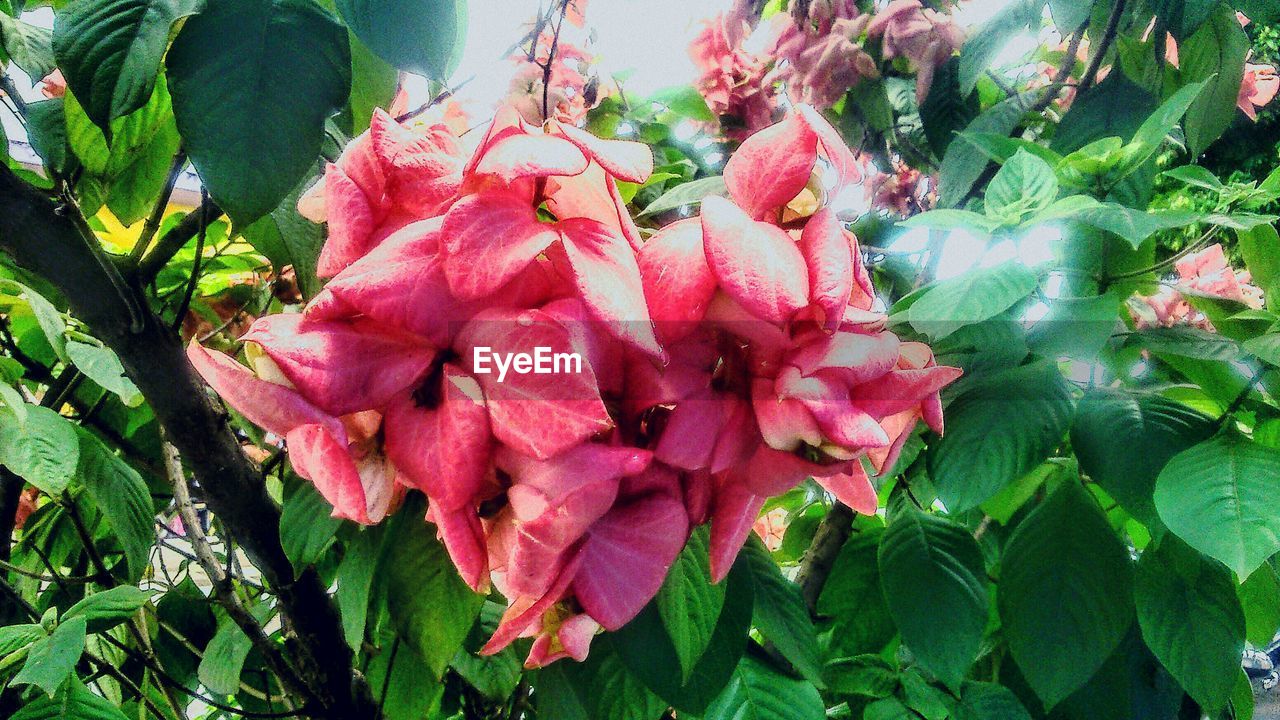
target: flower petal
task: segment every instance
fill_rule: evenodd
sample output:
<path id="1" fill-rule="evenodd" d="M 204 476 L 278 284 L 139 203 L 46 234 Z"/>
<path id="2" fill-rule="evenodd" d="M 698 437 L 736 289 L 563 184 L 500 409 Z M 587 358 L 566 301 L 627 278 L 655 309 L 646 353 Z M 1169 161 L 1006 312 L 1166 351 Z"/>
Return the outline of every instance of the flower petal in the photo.
<path id="1" fill-rule="evenodd" d="M 703 242 L 701 221 L 690 217 L 667 226 L 647 240 L 639 251 L 638 262 L 646 299 L 659 336 L 666 342 L 673 342 L 685 337 L 704 316 L 716 289 L 716 280 L 707 263 Z"/>
<path id="2" fill-rule="evenodd" d="M 801 235 L 800 249 L 807 265 L 810 290 L 810 301 L 823 311 L 823 327 L 829 332 L 834 331 L 841 322 L 853 289 L 853 248 L 843 226 L 829 207 L 820 210 L 807 221 Z"/>
<path id="3" fill-rule="evenodd" d="M 512 134 L 498 140 L 487 149 L 475 167 L 476 174 L 492 175 L 508 183 L 523 177 L 569 176 L 578 174 L 586 170 L 589 160 L 582 150 L 575 144 L 563 138 L 545 134 Z"/>
<path id="4" fill-rule="evenodd" d="M 322 425 L 302 425 L 289 432 L 286 438 L 290 461 L 298 475 L 311 481 L 318 491 L 333 507 L 333 516 L 350 520 L 363 524 L 373 524 L 368 512 L 365 488 L 351 453 L 346 444 Z"/>
<path id="5" fill-rule="evenodd" d="M 328 224 L 328 237 L 318 257 L 316 273 L 321 277 L 331 277 L 358 259 L 369 250 L 374 229 L 373 210 L 364 192 L 344 173 L 335 164 L 328 164 L 325 175 L 325 211 Z"/>
<path id="6" fill-rule="evenodd" d="M 640 272 L 633 250 L 625 239 L 614 233 L 606 226 L 593 220 L 574 218 L 557 223 L 563 239 L 563 246 L 582 300 L 595 317 L 604 323 L 607 330 L 616 337 L 655 357 L 662 355 L 647 308 Z"/>
<path id="7" fill-rule="evenodd" d="M 838 500 L 860 514 L 867 515 L 874 515 L 879 507 L 877 494 L 860 462 L 853 460 L 847 472 L 824 476 L 815 476 L 815 480 Z"/>
<path id="8" fill-rule="evenodd" d="M 804 258 L 796 244 L 785 232 L 776 226 L 751 220 L 746 213 L 729 201 L 713 196 L 704 199 L 702 206 L 702 222 L 705 251 L 709 266 L 724 290 L 752 315 L 767 321 L 781 324 L 789 320 L 793 314 L 808 304 L 809 286 Z"/>
<path id="9" fill-rule="evenodd" d="M 637 142 L 600 138 L 586 131 L 565 123 L 556 123 L 557 131 L 597 162 L 611 175 L 622 180 L 635 183 L 644 183 L 653 172 L 654 163 L 653 152 L 647 144 Z"/>
<path id="10" fill-rule="evenodd" d="M 790 113 L 781 121 L 748 137 L 729 159 L 724 168 L 724 177 L 732 198 L 754 219 L 763 219 L 772 211 L 786 204 L 800 193 L 808 183 L 816 162 L 818 137 L 808 123 L 795 113 Z"/>
<path id="11" fill-rule="evenodd" d="M 712 582 L 718 583 L 726 577 L 744 543 L 751 532 L 754 523 L 767 498 L 753 493 L 744 484 L 729 477 L 723 480 L 716 490 L 711 516 L 710 548 L 709 552 Z"/>
<path id="12" fill-rule="evenodd" d="M 450 288 L 460 299 L 469 300 L 489 295 L 513 279 L 553 242 L 560 237 L 553 227 L 538 220 L 536 210 L 519 194 L 498 190 L 491 190 L 464 198 L 453 205 L 445 216 L 442 229 L 447 253 L 445 269 Z"/>

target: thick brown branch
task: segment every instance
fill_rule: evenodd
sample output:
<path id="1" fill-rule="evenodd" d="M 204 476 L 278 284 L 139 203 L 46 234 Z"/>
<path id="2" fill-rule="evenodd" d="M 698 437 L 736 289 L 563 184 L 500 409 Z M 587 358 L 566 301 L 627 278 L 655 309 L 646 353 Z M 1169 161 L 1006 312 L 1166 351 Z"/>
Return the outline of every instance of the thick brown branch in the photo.
<path id="1" fill-rule="evenodd" d="M 128 299 L 144 309 L 140 318 L 131 317 L 127 304 L 119 299 L 111 268 L 100 263 L 92 250 L 94 242 L 64 208 L 4 167 L 0 167 L 0 247 L 20 265 L 52 282 L 62 291 L 74 313 L 116 354 L 153 409 L 167 436 L 192 469 L 208 505 L 258 568 L 276 595 L 290 631 L 288 654 L 299 676 L 315 696 L 323 717 L 345 720 L 377 717 L 377 711 L 365 692 L 358 692 L 353 682 L 352 653 L 343 639 L 337 611 L 318 575 L 310 568 L 296 577 L 279 538 L 280 512 L 267 493 L 260 472 L 243 453 L 226 420 L 187 361 L 177 337 L 141 301 L 141 292 Z M 143 265 L 156 258 L 156 272 L 169 258 L 158 254 L 178 241 L 167 242 L 177 228 L 164 236 Z"/>

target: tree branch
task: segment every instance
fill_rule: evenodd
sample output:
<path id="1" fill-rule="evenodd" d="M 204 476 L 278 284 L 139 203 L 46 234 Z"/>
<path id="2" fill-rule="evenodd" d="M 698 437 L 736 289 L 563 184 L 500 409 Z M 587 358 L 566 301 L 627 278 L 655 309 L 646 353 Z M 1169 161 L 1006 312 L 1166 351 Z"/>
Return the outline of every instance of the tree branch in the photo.
<path id="1" fill-rule="evenodd" d="M 222 217 L 223 210 L 210 198 L 206 198 L 198 208 L 189 213 L 176 225 L 163 235 L 151 250 L 138 265 L 137 276 L 139 284 L 145 286 L 154 280 L 172 257 L 203 230 Z"/>
<path id="2" fill-rule="evenodd" d="M 851 534 L 854 515 L 853 509 L 837 501 L 820 523 L 809 547 L 804 554 L 796 579 L 803 599 L 809 610 L 811 616 L 816 615 L 817 602 L 839 552 Z"/>
<path id="3" fill-rule="evenodd" d="M 285 637 L 292 663 L 300 678 L 316 697 L 319 716 L 341 720 L 375 718 L 379 714 L 352 670 L 352 652 L 344 641 L 336 608 L 313 568 L 296 576 L 279 538 L 280 512 L 267 493 L 260 472 L 242 451 L 221 410 L 217 409 L 186 359 L 178 339 L 143 302 L 138 288 L 128 300 L 119 297 L 110 265 L 100 263 L 93 250 L 97 241 L 76 223 L 66 209 L 4 167 L 0 166 L 0 245 L 19 265 L 53 282 L 65 296 L 71 308 L 120 359 L 127 372 L 149 402 L 167 436 L 193 470 L 211 510 L 217 514 L 275 592 L 291 635 Z M 166 235 L 143 263 L 158 272 L 169 259 L 162 251 L 174 246 L 177 228 Z M 144 310 L 138 318 L 131 317 L 128 301 Z M 198 215 L 187 225 L 193 233 Z"/>

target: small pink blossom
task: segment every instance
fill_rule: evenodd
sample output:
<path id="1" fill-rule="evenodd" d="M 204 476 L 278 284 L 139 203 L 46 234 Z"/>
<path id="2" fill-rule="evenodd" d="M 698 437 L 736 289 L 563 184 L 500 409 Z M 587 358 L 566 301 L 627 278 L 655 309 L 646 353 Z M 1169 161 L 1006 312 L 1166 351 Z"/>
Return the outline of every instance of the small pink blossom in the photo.
<path id="1" fill-rule="evenodd" d="M 953 19 L 932 9 L 924 8 L 919 0 L 894 0 L 872 20 L 867 30 L 870 38 L 882 37 L 882 54 L 887 59 L 899 57 L 906 58 L 917 73 L 917 100 L 922 102 L 928 93 L 935 70 L 963 45 L 965 38 L 963 32 Z"/>

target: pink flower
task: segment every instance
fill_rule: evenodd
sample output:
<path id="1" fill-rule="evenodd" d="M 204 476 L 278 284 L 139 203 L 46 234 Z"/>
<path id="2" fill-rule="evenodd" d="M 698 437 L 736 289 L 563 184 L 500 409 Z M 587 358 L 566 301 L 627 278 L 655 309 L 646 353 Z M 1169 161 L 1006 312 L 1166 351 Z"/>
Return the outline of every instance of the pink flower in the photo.
<path id="1" fill-rule="evenodd" d="M 859 15 L 855 3 L 839 4 L 846 10 L 838 15 L 833 11 L 813 24 L 799 28 L 786 13 L 775 16 L 775 20 L 781 27 L 774 51 L 779 64 L 770 76 L 783 84 L 794 101 L 809 104 L 821 109 L 832 107 L 863 78 L 878 78 L 879 72 L 874 60 L 865 51 L 859 41 L 872 19 L 867 15 Z M 811 14 L 827 7 L 828 3 L 816 3 L 811 6 Z"/>
<path id="2" fill-rule="evenodd" d="M 587 112 L 599 103 L 599 79 L 592 73 L 595 58 L 563 36 L 556 38 L 554 32 L 548 27 L 536 41 L 534 54 L 522 52 L 512 56 L 518 67 L 512 78 L 506 104 L 514 108 L 525 121 L 534 125 L 540 125 L 548 118 L 543 115 L 544 102 L 550 118 L 573 125 L 581 124 L 585 120 Z M 547 78 L 545 67 L 550 63 L 549 82 L 544 82 Z M 554 43 L 554 56 L 550 53 Z"/>
<path id="3" fill-rule="evenodd" d="M 952 19 L 931 9 L 924 8 L 919 0 L 894 0 L 872 20 L 866 31 L 871 38 L 882 37 L 882 54 L 887 59 L 905 57 L 917 73 L 917 100 L 922 103 L 931 85 L 934 71 L 964 44 L 964 33 Z"/>
<path id="4" fill-rule="evenodd" d="M 1273 65 L 1246 63 L 1245 72 L 1238 96 L 1237 105 L 1250 119 L 1256 121 L 1257 117 L 1256 109 L 1269 104 L 1275 97 L 1280 87 L 1280 76 Z"/>
<path id="5" fill-rule="evenodd" d="M 60 69 L 56 69 L 42 79 L 39 84 L 39 91 L 47 98 L 59 98 L 65 95 L 67 88 L 65 77 Z"/>
<path id="6" fill-rule="evenodd" d="M 706 22 L 703 29 L 689 47 L 689 54 L 701 73 L 697 86 L 713 113 L 721 118 L 730 137 L 743 138 L 771 123 L 777 104 L 776 93 L 768 79 L 768 60 L 744 50 L 743 44 L 751 32 L 751 25 L 737 13 L 720 15 Z"/>
<path id="7" fill-rule="evenodd" d="M 1215 244 L 1183 258 L 1174 264 L 1178 277 L 1177 287 L 1163 286 L 1154 296 L 1138 296 L 1136 300 L 1144 304 L 1152 315 L 1146 315 L 1142 306 L 1130 310 L 1138 328 L 1153 326 L 1171 327 L 1175 325 L 1187 324 L 1213 331 L 1212 323 L 1201 313 L 1193 308 L 1180 290 L 1238 302 L 1255 309 L 1264 307 L 1262 291 L 1251 283 L 1251 274 L 1246 270 L 1236 270 L 1229 265 L 1221 244 Z"/>

